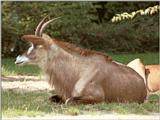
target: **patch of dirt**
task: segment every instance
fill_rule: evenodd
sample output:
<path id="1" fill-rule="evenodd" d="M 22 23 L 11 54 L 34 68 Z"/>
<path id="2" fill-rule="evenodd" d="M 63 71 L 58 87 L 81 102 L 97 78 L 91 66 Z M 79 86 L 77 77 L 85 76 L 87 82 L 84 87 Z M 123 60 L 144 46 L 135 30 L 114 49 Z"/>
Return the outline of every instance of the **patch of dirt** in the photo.
<path id="1" fill-rule="evenodd" d="M 18 75 L 20 76 L 2 76 L 2 81 L 38 81 L 43 79 L 43 78 L 35 76 L 24 76 Z"/>
<path id="2" fill-rule="evenodd" d="M 52 90 L 52 87 L 51 89 L 47 81 L 44 80 L 44 78 L 33 76 L 6 76 L 8 77 L 3 76 L 1 77 L 2 83 L 2 89 L 10 89 L 23 90 L 30 91 L 45 90 Z"/>

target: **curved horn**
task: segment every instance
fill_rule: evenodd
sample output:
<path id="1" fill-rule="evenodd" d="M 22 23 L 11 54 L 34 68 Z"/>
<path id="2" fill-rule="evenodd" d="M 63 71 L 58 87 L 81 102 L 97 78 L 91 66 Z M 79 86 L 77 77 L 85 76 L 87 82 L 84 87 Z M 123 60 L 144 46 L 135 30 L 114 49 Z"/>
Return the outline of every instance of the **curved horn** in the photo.
<path id="1" fill-rule="evenodd" d="M 57 18 L 52 19 L 48 21 L 43 24 L 40 30 L 39 35 L 42 36 L 42 34 L 47 25 L 55 20 L 59 19 L 61 17 L 57 17 Z"/>
<path id="2" fill-rule="evenodd" d="M 35 36 L 39 36 L 40 35 L 39 32 L 44 22 L 48 16 L 47 16 L 43 18 L 40 22 L 36 28 L 35 32 Z"/>

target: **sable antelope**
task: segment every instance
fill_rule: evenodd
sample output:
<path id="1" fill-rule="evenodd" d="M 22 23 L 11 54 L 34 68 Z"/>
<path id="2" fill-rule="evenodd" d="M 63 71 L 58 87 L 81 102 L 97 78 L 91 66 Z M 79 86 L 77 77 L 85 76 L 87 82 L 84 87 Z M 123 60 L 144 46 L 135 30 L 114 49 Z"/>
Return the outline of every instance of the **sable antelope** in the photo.
<path id="1" fill-rule="evenodd" d="M 160 90 L 160 65 L 145 65 L 145 69 L 146 77 L 148 85 L 148 90 L 151 92 L 155 92 L 159 90 Z"/>
<path id="2" fill-rule="evenodd" d="M 136 102 L 141 103 L 145 101 L 147 91 L 142 77 L 136 72 L 130 68 L 126 66 L 117 64 L 113 62 L 110 57 L 102 53 L 95 51 L 79 48 L 71 44 L 64 42 L 58 40 L 54 38 L 52 38 L 45 34 L 43 34 L 44 29 L 48 24 L 57 19 L 57 18 L 45 22 L 46 18 L 44 18 L 39 24 L 36 29 L 35 35 L 26 35 L 22 36 L 22 40 L 29 42 L 31 42 L 31 46 L 25 54 L 19 55 L 16 59 L 15 64 L 23 65 L 24 64 L 35 64 L 42 68 L 45 72 L 48 77 L 48 81 L 51 86 L 54 86 L 57 96 L 53 96 L 53 99 L 61 100 L 67 103 L 70 102 L 91 104 L 100 102 L 104 101 L 109 102 Z"/>

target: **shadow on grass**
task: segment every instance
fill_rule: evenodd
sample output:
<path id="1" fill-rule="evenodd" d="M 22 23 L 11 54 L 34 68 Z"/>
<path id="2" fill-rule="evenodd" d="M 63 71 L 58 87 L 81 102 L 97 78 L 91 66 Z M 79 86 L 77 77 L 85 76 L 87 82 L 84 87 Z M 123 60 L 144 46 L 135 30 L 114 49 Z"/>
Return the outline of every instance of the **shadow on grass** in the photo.
<path id="1" fill-rule="evenodd" d="M 116 112 L 116 113 L 125 114 L 147 114 L 151 112 L 155 112 L 158 113 L 159 111 L 159 98 L 157 94 L 154 94 L 149 96 L 149 100 L 142 104 L 132 103 L 128 104 L 120 103 L 102 103 L 91 105 L 70 105 L 51 103 L 47 100 L 51 94 L 51 91 L 47 91 L 27 92 L 11 90 L 2 90 L 2 115 L 9 117 L 22 116 L 43 116 L 47 114 L 53 115 L 56 114 L 76 115 L 81 114 L 104 114 Z"/>

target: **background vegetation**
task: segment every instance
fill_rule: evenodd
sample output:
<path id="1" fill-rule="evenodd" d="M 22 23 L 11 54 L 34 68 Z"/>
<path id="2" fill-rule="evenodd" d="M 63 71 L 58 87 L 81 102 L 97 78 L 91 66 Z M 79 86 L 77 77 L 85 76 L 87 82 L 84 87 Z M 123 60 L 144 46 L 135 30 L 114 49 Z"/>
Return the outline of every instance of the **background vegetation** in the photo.
<path id="1" fill-rule="evenodd" d="M 158 52 L 159 44 L 159 28 L 158 30 L 159 22 L 159 14 L 155 14 L 151 16 L 137 16 L 132 20 L 128 20 L 115 23 L 112 23 L 111 20 L 114 15 L 119 14 L 125 12 L 130 12 L 141 9 L 160 4 L 157 2 L 15 2 L 7 1 L 2 3 L 2 57 L 14 57 L 16 56 L 27 48 L 27 44 L 21 41 L 20 42 L 20 37 L 25 34 L 33 34 L 36 26 L 44 16 L 49 15 L 52 17 L 56 17 L 61 16 L 62 18 L 54 24 L 50 25 L 46 31 L 50 35 L 61 39 L 75 44 L 82 47 L 93 49 L 109 53 L 124 53 L 128 52 L 132 53 L 143 52 Z M 14 50 L 11 53 L 11 49 Z"/>

